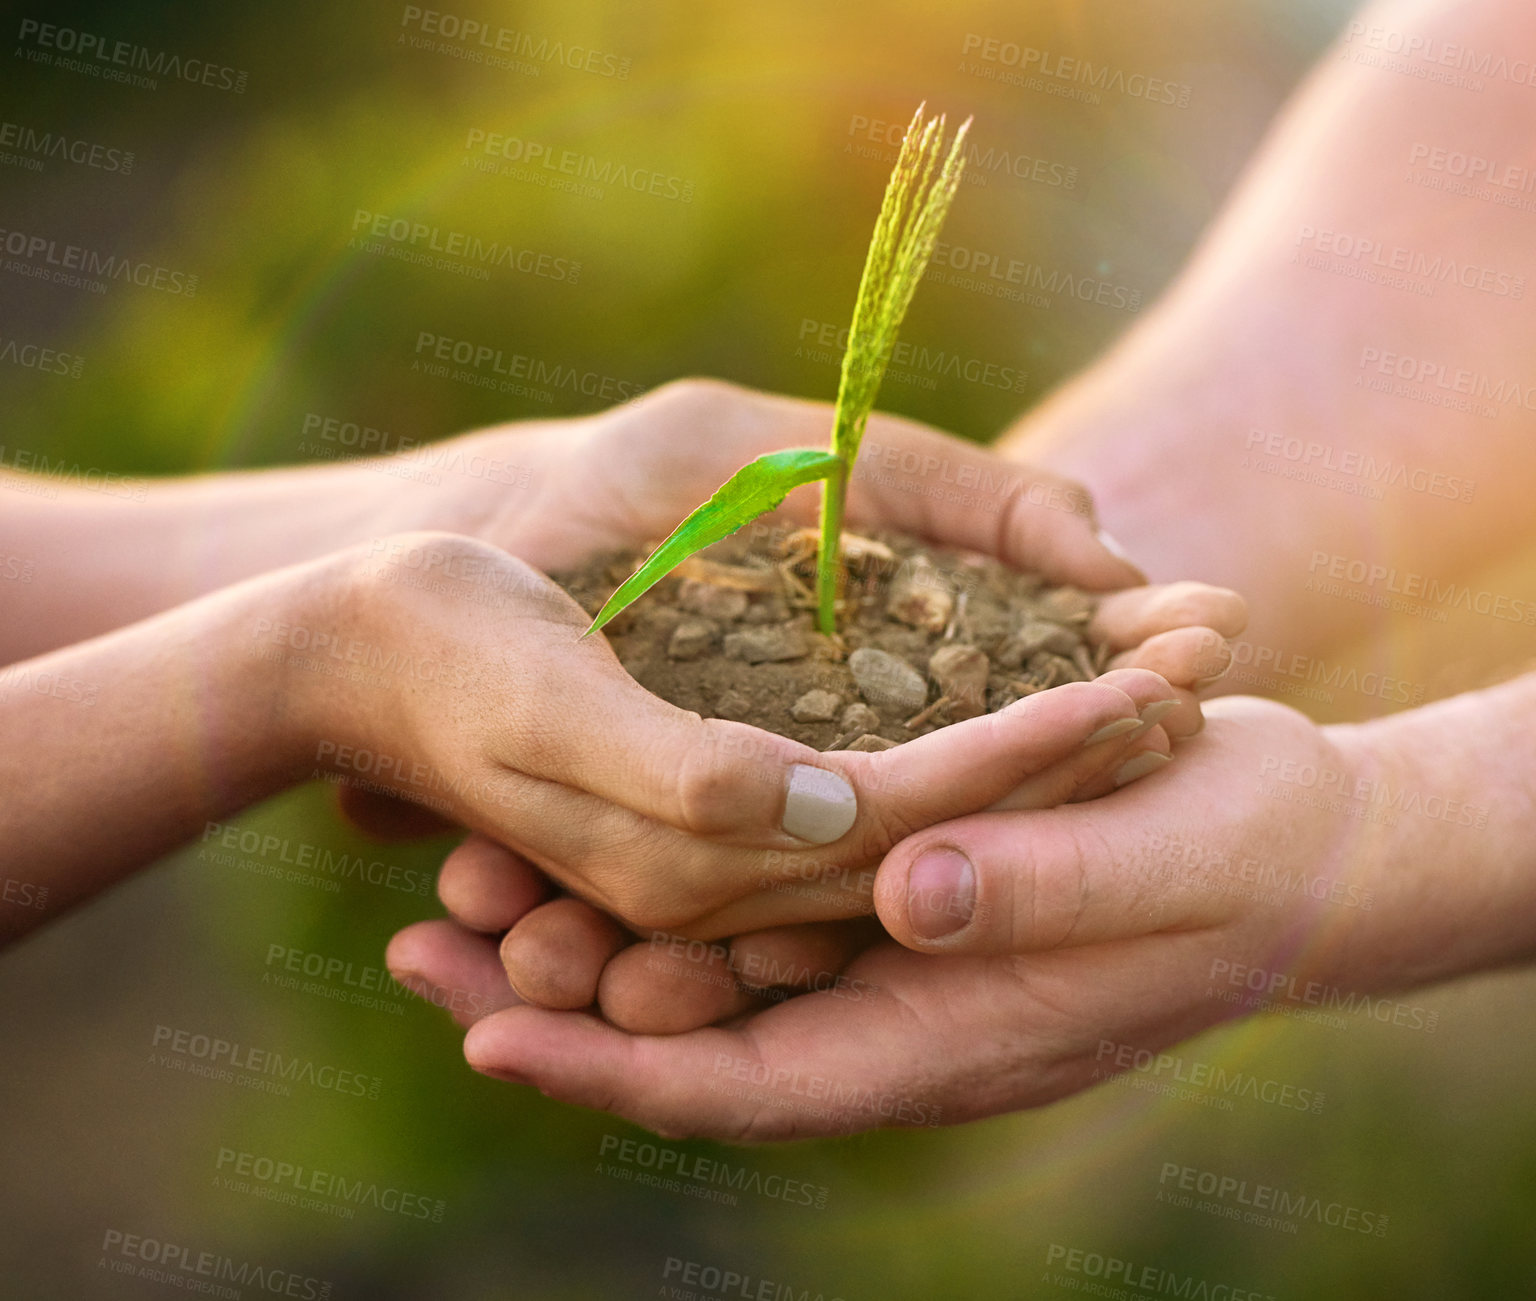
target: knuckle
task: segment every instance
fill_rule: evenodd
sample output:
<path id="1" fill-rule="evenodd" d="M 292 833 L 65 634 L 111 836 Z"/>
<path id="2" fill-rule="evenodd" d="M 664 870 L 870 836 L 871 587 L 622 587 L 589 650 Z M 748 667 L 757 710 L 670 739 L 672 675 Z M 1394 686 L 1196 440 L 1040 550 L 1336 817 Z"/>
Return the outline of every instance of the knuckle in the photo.
<path id="1" fill-rule="evenodd" d="M 692 835 L 709 836 L 731 830 L 739 825 L 744 807 L 743 773 L 738 765 L 715 744 L 716 734 L 706 726 L 698 742 L 685 749 L 675 777 L 675 815 L 678 828 Z"/>
<path id="2" fill-rule="evenodd" d="M 1088 902 L 1088 853 L 1076 833 L 1048 833 L 1042 828 L 1025 843 L 1007 876 L 1010 899 L 1011 936 L 1009 948 L 1015 952 L 1036 952 L 1060 948 L 1070 942 L 1084 917 Z"/>

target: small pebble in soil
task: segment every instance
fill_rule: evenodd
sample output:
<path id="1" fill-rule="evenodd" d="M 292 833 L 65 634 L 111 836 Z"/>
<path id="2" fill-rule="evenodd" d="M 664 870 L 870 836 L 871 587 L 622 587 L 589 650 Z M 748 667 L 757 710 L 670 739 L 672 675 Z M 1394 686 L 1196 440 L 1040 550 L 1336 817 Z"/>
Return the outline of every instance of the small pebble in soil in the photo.
<path id="1" fill-rule="evenodd" d="M 854 702 L 844 710 L 839 721 L 840 730 L 845 733 L 851 732 L 856 735 L 867 732 L 878 732 L 882 725 L 881 716 L 867 704 L 862 702 Z"/>
<path id="2" fill-rule="evenodd" d="M 752 714 L 754 707 L 753 701 L 745 693 L 734 690 L 727 690 L 715 700 L 714 717 L 731 721 L 743 721 Z"/>
<path id="3" fill-rule="evenodd" d="M 901 568 L 892 583 L 886 607 L 887 616 L 906 624 L 934 634 L 944 631 L 954 609 L 955 599 L 949 582 L 926 555 L 919 554 Z"/>
<path id="4" fill-rule="evenodd" d="M 833 692 L 820 689 L 814 689 L 805 693 L 796 700 L 791 708 L 791 714 L 795 721 L 802 723 L 827 722 L 834 718 L 841 705 L 841 698 Z"/>
<path id="5" fill-rule="evenodd" d="M 859 737 L 844 747 L 847 751 L 864 752 L 877 752 L 896 747 L 900 743 L 874 734 L 866 734 Z"/>
<path id="6" fill-rule="evenodd" d="M 948 710 L 950 718 L 957 721 L 976 717 L 986 712 L 986 696 L 990 667 L 989 658 L 976 647 L 950 642 L 935 651 L 929 661 L 929 671 L 942 695 L 949 698 Z"/>
<path id="7" fill-rule="evenodd" d="M 745 592 L 694 579 L 685 579 L 679 584 L 677 602 L 681 608 L 691 613 L 721 622 L 732 622 L 741 618 L 748 608 L 748 598 Z"/>
<path id="8" fill-rule="evenodd" d="M 803 629 L 795 626 L 776 625 L 749 628 L 727 634 L 724 643 L 724 656 L 728 659 L 745 661 L 750 664 L 791 661 L 805 657 L 810 651 L 811 647 Z"/>
<path id="9" fill-rule="evenodd" d="M 667 652 L 670 659 L 687 661 L 698 659 L 712 649 L 719 635 L 719 626 L 710 619 L 687 619 L 677 625 L 668 643 Z"/>
<path id="10" fill-rule="evenodd" d="M 908 663 L 884 651 L 866 647 L 853 652 L 848 659 L 848 666 L 863 697 L 873 706 L 899 718 L 905 717 L 921 710 L 927 698 L 927 685 L 922 675 Z"/>

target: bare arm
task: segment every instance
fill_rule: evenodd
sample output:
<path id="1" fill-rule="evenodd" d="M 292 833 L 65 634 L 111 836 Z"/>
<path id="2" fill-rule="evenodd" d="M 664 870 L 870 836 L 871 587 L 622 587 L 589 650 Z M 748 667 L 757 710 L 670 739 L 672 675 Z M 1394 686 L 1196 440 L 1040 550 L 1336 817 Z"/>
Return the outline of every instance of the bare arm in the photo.
<path id="1" fill-rule="evenodd" d="M 1536 175 L 1536 86 L 1513 78 L 1536 65 L 1536 10 L 1507 0 L 1399 0 L 1361 12 L 1286 109 L 1227 206 L 1169 293 L 1110 354 L 1009 432 L 1009 451 L 1088 482 L 1107 528 L 1159 577 L 1176 573 L 1236 587 L 1251 600 L 1253 641 L 1314 653 L 1372 630 L 1380 615 L 1367 604 L 1310 594 L 1306 580 L 1339 564 L 1394 567 L 1397 587 L 1412 587 L 1411 574 L 1449 581 L 1536 543 L 1529 487 L 1536 475 L 1536 258 L 1529 234 L 1536 194 L 1521 178 Z M 1470 157 L 1483 160 L 1477 196 L 1451 190 Z M 1507 75 L 1484 75 L 1481 91 L 1448 81 L 1501 59 Z"/>

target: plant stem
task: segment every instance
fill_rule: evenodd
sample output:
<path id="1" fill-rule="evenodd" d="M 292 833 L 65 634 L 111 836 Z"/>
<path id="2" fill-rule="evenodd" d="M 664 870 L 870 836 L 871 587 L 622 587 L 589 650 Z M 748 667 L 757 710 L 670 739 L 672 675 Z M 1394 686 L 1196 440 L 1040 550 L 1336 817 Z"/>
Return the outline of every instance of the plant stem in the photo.
<path id="1" fill-rule="evenodd" d="M 840 544 L 849 467 L 845 463 L 823 481 L 820 522 L 820 544 L 817 557 L 817 598 L 819 631 L 829 636 L 836 634 L 836 605 L 842 573 Z"/>

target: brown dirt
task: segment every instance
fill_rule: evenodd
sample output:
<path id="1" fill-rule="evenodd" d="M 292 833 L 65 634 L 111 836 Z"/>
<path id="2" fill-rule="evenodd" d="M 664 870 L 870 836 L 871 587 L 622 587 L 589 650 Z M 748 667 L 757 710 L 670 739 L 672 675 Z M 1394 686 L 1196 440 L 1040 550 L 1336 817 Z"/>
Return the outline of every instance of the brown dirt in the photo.
<path id="1" fill-rule="evenodd" d="M 747 722 L 820 749 L 884 748 L 1064 682 L 1090 679 L 1104 670 L 1108 649 L 1086 639 L 1095 599 L 1076 588 L 1046 586 L 1038 577 L 1009 569 L 995 560 L 891 533 L 845 538 L 846 583 L 837 639 L 814 632 L 814 533 L 759 523 L 705 551 L 651 589 L 604 629 L 625 668 L 641 685 L 671 703 L 699 714 Z M 639 552 L 596 556 L 578 571 L 553 576 L 592 614 L 645 556 Z M 877 655 L 850 657 L 861 650 L 882 651 L 916 672 L 910 675 Z"/>

